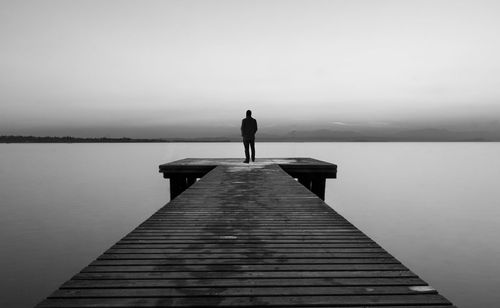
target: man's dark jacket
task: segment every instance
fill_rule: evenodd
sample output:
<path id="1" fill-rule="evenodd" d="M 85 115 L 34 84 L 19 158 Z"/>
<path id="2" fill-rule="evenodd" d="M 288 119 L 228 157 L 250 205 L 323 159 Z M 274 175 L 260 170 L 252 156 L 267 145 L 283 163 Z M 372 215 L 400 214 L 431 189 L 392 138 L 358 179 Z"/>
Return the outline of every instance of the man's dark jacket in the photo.
<path id="1" fill-rule="evenodd" d="M 254 118 L 250 117 L 247 117 L 242 120 L 241 129 L 241 133 L 243 138 L 248 139 L 253 139 L 255 138 L 255 134 L 257 131 L 257 122 Z"/>

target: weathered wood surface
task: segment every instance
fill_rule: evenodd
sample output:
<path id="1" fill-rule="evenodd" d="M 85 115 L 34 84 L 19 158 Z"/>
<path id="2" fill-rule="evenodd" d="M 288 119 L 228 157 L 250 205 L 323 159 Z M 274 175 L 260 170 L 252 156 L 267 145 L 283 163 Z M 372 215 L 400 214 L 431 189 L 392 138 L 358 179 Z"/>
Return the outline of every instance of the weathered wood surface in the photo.
<path id="1" fill-rule="evenodd" d="M 260 307 L 264 306 L 289 307 L 436 307 L 451 306 L 450 302 L 378 245 L 286 173 L 275 163 L 255 164 L 221 164 L 126 236 L 47 298 L 37 307 L 199 307 L 222 306 Z"/>
<path id="2" fill-rule="evenodd" d="M 251 165 L 267 165 L 274 164 L 279 166 L 287 173 L 323 200 L 325 199 L 326 178 L 336 178 L 337 172 L 337 165 L 310 158 L 266 158 L 264 159 L 258 159 Z M 241 159 L 233 158 L 187 158 L 158 166 L 160 171 L 164 177 L 170 179 L 170 191 L 171 199 L 175 198 L 188 188 L 195 183 L 197 179 L 202 177 L 217 166 L 233 166 L 241 164 Z"/>

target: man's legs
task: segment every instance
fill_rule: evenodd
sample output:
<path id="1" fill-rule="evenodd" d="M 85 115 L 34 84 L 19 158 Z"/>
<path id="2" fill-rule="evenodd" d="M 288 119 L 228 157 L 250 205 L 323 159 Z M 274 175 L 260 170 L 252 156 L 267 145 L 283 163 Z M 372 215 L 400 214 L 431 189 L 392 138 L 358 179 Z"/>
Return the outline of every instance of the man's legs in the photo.
<path id="1" fill-rule="evenodd" d="M 251 156 L 252 162 L 256 161 L 255 160 L 255 139 L 251 139 L 250 141 L 251 153 L 252 151 Z"/>
<path id="2" fill-rule="evenodd" d="M 245 138 L 243 138 L 243 142 L 245 150 L 245 155 L 246 159 L 245 159 L 244 163 L 248 163 L 250 158 L 249 150 L 250 140 L 249 140 Z"/>

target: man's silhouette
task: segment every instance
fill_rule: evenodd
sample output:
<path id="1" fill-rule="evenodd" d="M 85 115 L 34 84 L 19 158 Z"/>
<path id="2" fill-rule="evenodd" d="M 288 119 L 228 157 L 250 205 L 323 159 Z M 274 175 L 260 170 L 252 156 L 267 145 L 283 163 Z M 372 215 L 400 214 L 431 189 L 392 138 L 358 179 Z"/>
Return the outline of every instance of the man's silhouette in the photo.
<path id="1" fill-rule="evenodd" d="M 250 146 L 252 151 L 251 156 L 252 161 L 255 161 L 255 134 L 257 131 L 257 121 L 253 118 L 251 116 L 252 113 L 251 110 L 246 110 L 246 118 L 242 119 L 241 129 L 241 133 L 243 140 L 245 151 L 245 155 L 246 159 L 245 159 L 244 163 L 249 163 L 250 157 L 249 150 Z"/>

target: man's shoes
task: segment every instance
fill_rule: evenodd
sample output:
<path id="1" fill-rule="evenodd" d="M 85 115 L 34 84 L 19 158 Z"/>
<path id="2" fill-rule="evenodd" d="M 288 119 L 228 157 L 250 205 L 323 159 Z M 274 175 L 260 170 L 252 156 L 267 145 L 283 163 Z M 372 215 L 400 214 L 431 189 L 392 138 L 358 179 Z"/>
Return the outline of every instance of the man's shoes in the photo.
<path id="1" fill-rule="evenodd" d="M 244 161 L 243 162 L 243 163 L 247 163 L 248 165 L 249 161 L 250 160 L 246 160 Z"/>
<path id="2" fill-rule="evenodd" d="M 255 162 L 255 158 L 253 156 L 252 161 L 253 162 Z"/>

